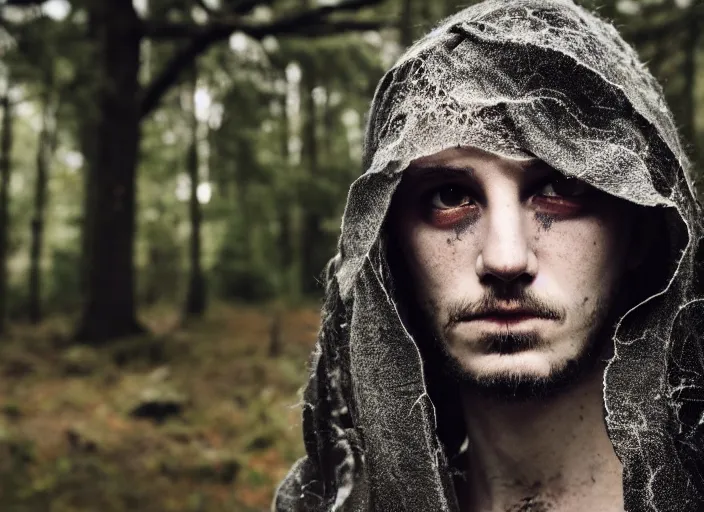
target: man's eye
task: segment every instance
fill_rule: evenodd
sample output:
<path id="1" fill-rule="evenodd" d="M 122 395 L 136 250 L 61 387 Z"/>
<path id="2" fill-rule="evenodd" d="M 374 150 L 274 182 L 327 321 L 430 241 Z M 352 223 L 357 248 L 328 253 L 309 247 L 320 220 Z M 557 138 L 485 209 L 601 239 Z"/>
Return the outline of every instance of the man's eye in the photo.
<path id="1" fill-rule="evenodd" d="M 433 208 L 442 210 L 456 208 L 471 205 L 474 201 L 470 194 L 462 187 L 455 185 L 443 185 L 430 194 L 430 201 Z"/>
<path id="2" fill-rule="evenodd" d="M 580 180 L 572 178 L 565 178 L 551 181 L 538 190 L 537 196 L 564 198 L 577 198 L 586 194 L 589 190 L 589 185 Z"/>

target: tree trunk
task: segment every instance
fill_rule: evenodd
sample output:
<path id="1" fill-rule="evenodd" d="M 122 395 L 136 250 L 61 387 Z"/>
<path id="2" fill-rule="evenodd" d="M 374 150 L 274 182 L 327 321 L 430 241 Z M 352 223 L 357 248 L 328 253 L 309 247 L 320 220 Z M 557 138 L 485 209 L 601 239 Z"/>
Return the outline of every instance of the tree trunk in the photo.
<path id="1" fill-rule="evenodd" d="M 302 215 L 301 230 L 301 248 L 302 278 L 301 289 L 304 294 L 314 294 L 320 291 L 318 279 L 323 269 L 325 261 L 321 261 L 321 249 L 320 244 L 322 236 L 321 224 L 322 220 L 318 211 L 319 207 L 316 203 L 316 197 L 305 199 Z M 316 82 L 312 70 L 313 65 L 303 70 L 301 101 L 304 112 L 303 139 L 303 160 L 308 170 L 308 180 L 314 184 L 310 189 L 315 190 L 315 182 L 319 177 L 319 152 L 317 130 L 317 111 L 314 99 L 313 92 Z"/>
<path id="2" fill-rule="evenodd" d="M 31 222 L 30 262 L 28 312 L 30 322 L 35 324 L 40 322 L 42 317 L 41 302 L 41 257 L 43 245 L 44 221 L 49 164 L 53 150 L 53 108 L 51 102 L 52 84 L 50 79 L 44 85 L 46 89 L 43 99 L 42 126 L 39 134 L 36 161 L 37 172 L 35 186 L 34 216 Z"/>
<path id="3" fill-rule="evenodd" d="M 322 117 L 324 129 L 323 133 L 324 153 L 326 162 L 332 162 L 333 156 L 333 141 L 335 137 L 335 130 L 336 126 L 335 113 L 331 99 L 333 93 L 332 84 L 328 81 L 325 87 L 325 102 L 323 106 L 323 112 Z"/>
<path id="4" fill-rule="evenodd" d="M 83 176 L 82 219 L 82 228 L 80 234 L 80 256 L 78 274 L 80 292 L 84 299 L 88 294 L 88 285 L 90 246 L 91 229 L 89 228 L 91 221 L 89 214 L 95 187 L 95 177 L 91 169 L 92 164 L 96 159 L 97 146 L 96 141 L 97 136 L 94 128 L 96 124 L 95 119 L 97 115 L 97 104 L 91 102 L 90 94 L 84 84 L 96 82 L 93 78 L 89 79 L 86 75 L 94 70 L 79 70 L 82 75 L 83 92 L 76 101 L 77 110 L 82 113 L 78 121 L 78 136 L 83 162 L 81 171 Z"/>
<path id="5" fill-rule="evenodd" d="M 191 226 L 190 247 L 190 270 L 189 283 L 185 307 L 185 316 L 190 317 L 199 317 L 204 313 L 206 305 L 206 299 L 205 280 L 201 266 L 201 225 L 202 215 L 197 193 L 199 182 L 198 133 L 198 122 L 195 105 L 195 95 L 197 87 L 197 76 L 194 71 L 192 98 L 191 143 L 188 150 L 187 165 L 191 188 L 189 208 Z"/>
<path id="6" fill-rule="evenodd" d="M 452 15 L 459 11 L 460 9 L 456 0 L 443 0 L 443 17 L 447 17 Z M 470 5 L 475 2 L 468 3 L 470 4 L 466 3 L 460 4 L 464 7 Z"/>
<path id="7" fill-rule="evenodd" d="M 696 78 L 697 72 L 696 67 L 697 49 L 700 33 L 700 21 L 697 16 L 694 7 L 697 3 L 693 2 L 690 8 L 691 13 L 689 17 L 687 31 L 684 43 L 684 57 L 683 73 L 684 77 L 682 133 L 687 144 L 692 145 L 694 161 L 698 161 L 699 151 L 696 134 Z"/>
<path id="8" fill-rule="evenodd" d="M 280 190 L 281 197 L 278 202 L 277 219 L 280 228 L 277 246 L 281 275 L 284 276 L 280 293 L 291 295 L 290 280 L 291 268 L 294 262 L 293 255 L 294 251 L 293 236 L 293 213 L 294 205 L 289 194 L 289 181 L 284 183 L 284 190 Z M 288 86 L 286 85 L 277 100 L 279 101 L 281 114 L 280 123 L 280 146 L 283 175 L 285 179 L 290 180 L 291 168 L 290 161 L 289 140 L 291 135 L 287 108 Z M 285 71 L 279 71 L 278 75 L 280 80 L 286 81 Z"/>
<path id="9" fill-rule="evenodd" d="M 282 183 L 280 175 L 275 183 L 277 188 L 277 221 L 279 228 L 276 246 L 278 271 L 278 282 L 277 296 L 270 312 L 270 323 L 268 352 L 269 358 L 276 358 L 281 354 L 283 345 L 282 334 L 282 317 L 291 300 L 296 296 L 297 285 L 293 286 L 291 281 L 294 259 L 293 255 L 294 251 L 292 231 L 294 203 L 290 194 L 288 181 Z M 279 103 L 281 116 L 279 133 L 280 155 L 284 179 L 287 180 L 291 177 L 289 142 L 290 134 L 289 119 L 287 109 L 288 87 L 284 86 L 276 98 Z M 286 81 L 285 71 L 277 70 L 272 78 Z"/>
<path id="10" fill-rule="evenodd" d="M 98 344 L 111 339 L 143 332 L 136 316 L 134 293 L 134 270 L 133 261 L 135 226 L 135 187 L 140 128 L 138 78 L 140 39 L 140 25 L 131 0 L 114 0 L 109 2 L 91 2 L 90 21 L 98 49 L 96 89 L 97 113 L 93 120 L 95 137 L 92 154 L 87 155 L 87 207 L 84 213 L 84 234 L 85 294 L 82 315 L 76 336 L 78 340 Z"/>
<path id="11" fill-rule="evenodd" d="M 400 31 L 400 44 L 404 49 L 409 47 L 414 42 L 413 11 L 413 0 L 403 0 L 401 16 Z"/>
<path id="12" fill-rule="evenodd" d="M 7 260 L 9 229 L 9 193 L 11 166 L 12 132 L 12 107 L 9 98 L 9 80 L 5 96 L 0 100 L 3 116 L 0 138 L 0 333 L 5 332 L 5 326 L 7 307 Z"/>

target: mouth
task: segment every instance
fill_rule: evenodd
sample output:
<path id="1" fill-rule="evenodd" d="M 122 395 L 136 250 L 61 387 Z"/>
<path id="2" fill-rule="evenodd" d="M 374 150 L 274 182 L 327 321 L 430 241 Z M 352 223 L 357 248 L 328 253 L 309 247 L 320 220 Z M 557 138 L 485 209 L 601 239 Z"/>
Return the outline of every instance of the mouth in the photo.
<path id="1" fill-rule="evenodd" d="M 520 314 L 500 315 L 494 314 L 476 318 L 473 320 L 478 321 L 489 322 L 489 323 L 505 325 L 512 325 L 516 324 L 533 319 L 541 318 L 535 315 L 527 314 Z"/>
<path id="2" fill-rule="evenodd" d="M 516 309 L 497 309 L 463 319 L 463 321 L 475 321 L 498 325 L 505 326 L 510 326 L 531 320 L 541 319 L 545 318 L 531 311 Z"/>

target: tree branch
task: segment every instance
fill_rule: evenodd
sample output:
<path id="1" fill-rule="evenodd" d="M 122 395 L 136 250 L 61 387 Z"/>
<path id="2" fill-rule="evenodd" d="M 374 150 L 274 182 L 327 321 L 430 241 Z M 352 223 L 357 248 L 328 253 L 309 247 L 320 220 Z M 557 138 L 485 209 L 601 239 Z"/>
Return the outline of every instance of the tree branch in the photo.
<path id="1" fill-rule="evenodd" d="M 143 23 L 144 35 L 153 40 L 193 39 L 193 40 L 210 35 L 215 36 L 226 32 L 230 33 L 242 30 L 244 24 L 240 22 L 229 22 L 215 21 L 200 25 L 191 23 L 163 23 L 156 21 L 152 21 Z"/>
<path id="2" fill-rule="evenodd" d="M 188 67 L 195 58 L 216 42 L 225 39 L 229 36 L 230 32 L 218 31 L 213 30 L 197 36 L 191 41 L 182 50 L 178 51 L 164 67 L 159 75 L 155 77 L 149 85 L 145 88 L 140 107 L 140 114 L 142 118 L 149 114 L 158 104 L 161 98 L 172 85 L 176 83 L 182 71 Z"/>
<path id="3" fill-rule="evenodd" d="M 261 25 L 256 25 L 239 22 L 212 22 L 205 25 L 198 25 L 187 23 L 150 23 L 150 38 L 156 40 L 190 39 L 194 40 L 210 36 L 218 40 L 223 39 L 236 32 L 242 32 L 257 40 L 269 35 L 281 35 L 290 34 L 305 37 L 321 34 L 321 32 L 328 33 L 324 28 L 328 26 L 344 31 L 354 31 L 379 30 L 396 24 L 390 21 L 320 20 L 320 22 L 313 24 L 302 25 L 296 22 Z"/>
<path id="4" fill-rule="evenodd" d="M 259 6 L 269 6 L 277 0 L 241 0 L 240 2 L 236 2 L 234 5 L 226 7 L 226 14 L 230 14 L 245 15 L 252 11 L 255 8 Z"/>
<path id="5" fill-rule="evenodd" d="M 218 14 L 219 13 L 214 12 L 205 2 L 204 0 L 195 0 L 196 5 L 205 11 L 208 16 L 212 17 Z"/>
<path id="6" fill-rule="evenodd" d="M 0 7 L 1 8 L 5 6 L 27 7 L 32 6 L 38 6 L 44 4 L 49 0 L 4 0 L 3 4 Z"/>
<path id="7" fill-rule="evenodd" d="M 397 26 L 397 22 L 393 21 L 368 21 L 346 20 L 332 20 L 302 28 L 295 25 L 281 25 L 275 33 L 269 33 L 265 31 L 250 31 L 244 30 L 242 31 L 254 39 L 262 39 L 268 35 L 281 36 L 287 36 L 307 38 L 311 38 L 327 36 L 345 32 L 355 32 L 376 31 Z"/>
<path id="8" fill-rule="evenodd" d="M 187 37 L 192 40 L 167 63 L 160 74 L 145 88 L 140 110 L 143 118 L 155 109 L 161 98 L 172 85 L 177 82 L 182 71 L 186 68 L 202 53 L 215 43 L 227 39 L 232 33 L 240 31 L 256 39 L 261 39 L 269 35 L 297 35 L 309 37 L 317 37 L 334 34 L 345 31 L 358 31 L 375 30 L 389 25 L 378 22 L 369 22 L 350 20 L 332 21 L 326 20 L 326 16 L 333 13 L 354 10 L 379 3 L 383 0 L 351 0 L 340 4 L 320 7 L 285 17 L 267 24 L 256 25 L 241 23 L 215 23 L 207 25 L 187 25 L 143 23 L 144 35 L 155 38 Z"/>
<path id="9" fill-rule="evenodd" d="M 333 5 L 326 5 L 284 17 L 269 24 L 246 24 L 239 20 L 214 20 L 202 25 L 190 23 L 163 23 L 145 20 L 142 24 L 142 32 L 145 37 L 156 39 L 190 38 L 202 35 L 206 32 L 216 32 L 220 33 L 228 30 L 232 32 L 241 31 L 252 34 L 262 31 L 274 31 L 279 27 L 288 27 L 296 25 L 304 26 L 312 24 L 333 13 L 356 10 L 379 3 L 384 0 L 349 0 Z M 258 0 L 247 0 L 238 6 L 238 10 L 235 14 L 242 14 L 239 10 L 248 11 L 257 5 L 270 4 L 271 0 L 266 1 Z"/>

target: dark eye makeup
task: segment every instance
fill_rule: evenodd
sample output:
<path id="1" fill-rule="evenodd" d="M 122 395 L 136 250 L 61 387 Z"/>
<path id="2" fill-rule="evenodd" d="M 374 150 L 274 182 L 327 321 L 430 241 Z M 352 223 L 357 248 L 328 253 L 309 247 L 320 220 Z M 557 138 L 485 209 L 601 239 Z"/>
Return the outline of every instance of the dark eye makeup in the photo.
<path id="1" fill-rule="evenodd" d="M 421 202 L 424 206 L 425 215 L 430 223 L 438 227 L 449 227 L 469 216 L 478 216 L 483 199 L 475 188 L 469 185 L 466 180 L 452 179 L 439 177 L 434 183 L 427 183 L 421 195 Z M 582 212 L 586 203 L 585 201 L 592 193 L 594 189 L 588 183 L 556 173 L 538 180 L 528 187 L 525 199 L 537 212 L 564 218 L 571 217 Z"/>
<path id="2" fill-rule="evenodd" d="M 433 225 L 440 228 L 452 227 L 464 220 L 466 220 L 473 216 L 478 217 L 479 210 L 479 205 L 472 192 L 468 187 L 458 184 L 453 184 L 449 183 L 434 188 L 430 190 L 423 195 L 422 203 L 426 219 Z"/>

